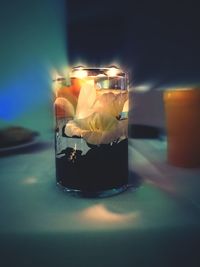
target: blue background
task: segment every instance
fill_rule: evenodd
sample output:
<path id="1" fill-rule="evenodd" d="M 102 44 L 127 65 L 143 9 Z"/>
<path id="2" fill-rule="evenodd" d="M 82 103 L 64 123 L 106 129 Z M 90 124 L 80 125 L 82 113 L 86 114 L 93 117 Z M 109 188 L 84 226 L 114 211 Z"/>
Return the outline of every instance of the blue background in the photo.
<path id="1" fill-rule="evenodd" d="M 52 0 L 45 0 L 41 1 L 37 0 L 26 0 L 10 1 L 2 0 L 0 11 L 0 35 L 1 35 L 0 50 L 0 124 L 10 123 L 9 124 L 17 123 L 22 117 L 26 115 L 26 119 L 23 123 L 29 122 L 29 115 L 34 110 L 46 103 L 50 103 L 51 99 L 51 75 L 53 69 L 60 69 L 67 66 L 66 27 L 66 18 L 65 1 L 61 0 L 56 1 Z M 40 116 L 37 120 L 40 121 Z"/>

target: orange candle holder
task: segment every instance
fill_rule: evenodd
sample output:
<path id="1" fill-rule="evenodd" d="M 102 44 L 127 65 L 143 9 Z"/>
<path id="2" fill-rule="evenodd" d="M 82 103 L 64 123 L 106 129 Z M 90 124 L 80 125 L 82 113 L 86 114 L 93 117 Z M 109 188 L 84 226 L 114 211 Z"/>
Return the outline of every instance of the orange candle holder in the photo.
<path id="1" fill-rule="evenodd" d="M 188 88 L 177 88 L 166 90 L 164 93 L 164 101 L 166 118 L 167 140 L 167 152 L 168 162 L 173 165 L 180 167 L 191 168 L 196 167 L 200 167 L 200 88 L 196 88 L 192 87 Z"/>

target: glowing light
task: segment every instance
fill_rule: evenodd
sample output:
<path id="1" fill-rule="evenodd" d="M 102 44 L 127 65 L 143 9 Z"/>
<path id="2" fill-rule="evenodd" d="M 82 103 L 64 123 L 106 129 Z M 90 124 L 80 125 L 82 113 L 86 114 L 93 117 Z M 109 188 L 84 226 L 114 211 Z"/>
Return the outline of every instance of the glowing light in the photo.
<path id="1" fill-rule="evenodd" d="M 72 77 L 74 77 L 82 79 L 86 78 L 88 74 L 87 71 L 81 68 L 78 69 L 74 71 L 73 70 Z"/>
<path id="2" fill-rule="evenodd" d="M 144 85 L 140 85 L 133 88 L 133 91 L 144 93 L 150 91 L 152 87 L 152 84 L 142 84 Z"/>
<path id="3" fill-rule="evenodd" d="M 119 74 L 119 69 L 115 67 L 113 67 L 109 68 L 109 70 L 107 71 L 107 75 L 110 77 L 114 77 L 117 76 L 118 72 Z"/>
<path id="4" fill-rule="evenodd" d="M 51 76 L 53 81 L 57 81 L 58 79 L 64 77 L 62 76 L 61 76 L 55 68 L 52 68 L 50 71 L 50 76 Z"/>
<path id="5" fill-rule="evenodd" d="M 133 220 L 137 220 L 139 217 L 139 216 L 138 212 L 133 212 L 126 214 L 117 213 L 109 211 L 103 204 L 98 204 L 88 208 L 82 212 L 81 213 L 80 215 L 82 219 L 89 220 L 90 222 L 92 221 L 98 223 L 96 222 L 103 223 L 101 222 L 110 223 L 117 223 L 128 222 Z"/>
<path id="6" fill-rule="evenodd" d="M 36 177 L 26 177 L 28 178 L 24 179 L 22 183 L 28 185 L 32 185 L 37 183 L 38 182 Z"/>
<path id="7" fill-rule="evenodd" d="M 106 75 L 104 74 L 98 74 L 97 77 L 106 77 Z"/>

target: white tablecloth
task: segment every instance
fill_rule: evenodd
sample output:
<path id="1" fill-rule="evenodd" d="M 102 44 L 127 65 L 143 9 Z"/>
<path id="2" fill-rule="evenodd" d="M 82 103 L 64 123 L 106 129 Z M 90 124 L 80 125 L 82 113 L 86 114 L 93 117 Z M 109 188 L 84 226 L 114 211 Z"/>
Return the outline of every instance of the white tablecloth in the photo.
<path id="1" fill-rule="evenodd" d="M 86 199 L 74 197 L 59 190 L 55 183 L 55 172 L 53 138 L 50 134 L 43 144 L 32 150 L 17 154 L 1 157 L 0 162 L 0 208 L 1 212 L 0 227 L 0 236 L 1 266 L 96 266 L 195 266 L 199 259 L 198 247 L 200 240 L 200 199 L 199 195 L 200 177 L 200 169 L 182 169 L 168 165 L 166 161 L 166 141 L 158 140 L 130 140 L 129 151 L 130 171 L 135 171 L 141 182 L 137 189 L 131 187 L 125 192 L 109 198 L 99 199 Z"/>

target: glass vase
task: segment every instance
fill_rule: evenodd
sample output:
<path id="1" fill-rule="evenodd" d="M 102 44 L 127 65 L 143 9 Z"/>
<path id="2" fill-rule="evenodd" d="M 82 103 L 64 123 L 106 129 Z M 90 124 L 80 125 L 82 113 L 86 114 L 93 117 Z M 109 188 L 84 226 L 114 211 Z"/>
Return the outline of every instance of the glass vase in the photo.
<path id="1" fill-rule="evenodd" d="M 57 184 L 67 192 L 71 192 L 80 196 L 91 197 L 103 197 L 108 196 L 122 192 L 127 188 L 128 180 L 128 99 L 127 76 L 123 71 L 116 67 L 106 68 L 92 68 L 74 67 L 70 74 L 70 84 L 68 84 L 64 78 L 60 78 L 55 81 L 56 85 L 56 91 L 54 104 L 56 121 L 55 139 L 56 161 L 56 176 Z"/>

